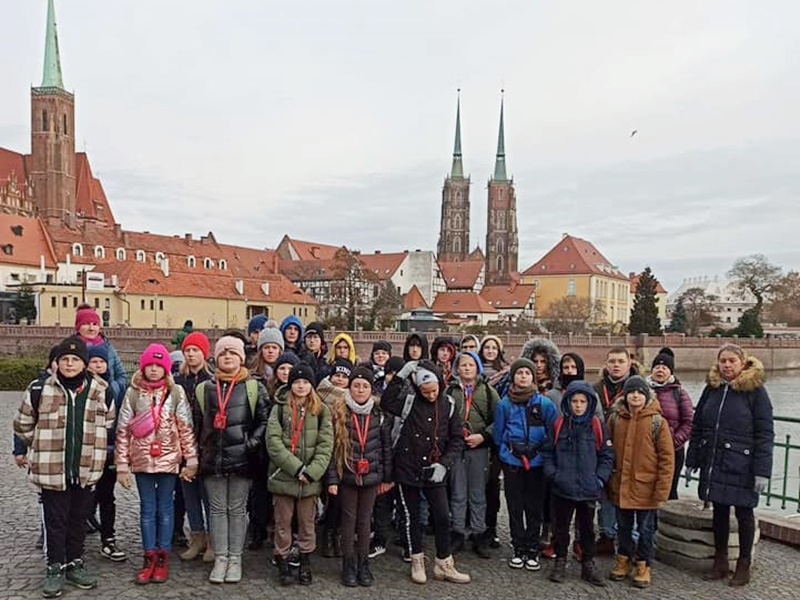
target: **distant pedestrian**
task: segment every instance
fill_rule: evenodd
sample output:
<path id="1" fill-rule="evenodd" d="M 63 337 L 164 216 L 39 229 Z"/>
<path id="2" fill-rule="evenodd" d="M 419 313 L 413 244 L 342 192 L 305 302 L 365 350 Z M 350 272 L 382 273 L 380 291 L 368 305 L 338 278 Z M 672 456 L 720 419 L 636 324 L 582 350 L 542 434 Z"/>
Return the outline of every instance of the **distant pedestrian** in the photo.
<path id="1" fill-rule="evenodd" d="M 78 335 L 84 342 L 88 348 L 95 345 L 104 345 L 108 353 L 108 365 L 109 381 L 114 395 L 124 394 L 128 383 L 128 378 L 123 364 L 113 346 L 102 331 L 100 318 L 96 310 L 87 304 L 82 304 L 77 308 L 75 320 L 75 328 Z"/>
<path id="2" fill-rule="evenodd" d="M 176 332 L 171 340 L 171 342 L 176 349 L 181 349 L 183 341 L 186 336 L 193 331 L 193 324 L 192 320 L 186 320 L 183 325 L 182 329 L 181 329 Z"/>

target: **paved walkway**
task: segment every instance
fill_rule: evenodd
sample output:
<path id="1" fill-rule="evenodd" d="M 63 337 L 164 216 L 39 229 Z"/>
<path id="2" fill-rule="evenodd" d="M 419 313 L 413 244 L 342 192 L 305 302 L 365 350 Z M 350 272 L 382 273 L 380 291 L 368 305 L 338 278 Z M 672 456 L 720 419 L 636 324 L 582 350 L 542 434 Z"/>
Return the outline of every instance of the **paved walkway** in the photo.
<path id="1" fill-rule="evenodd" d="M 126 563 L 112 563 L 98 556 L 99 541 L 96 535 L 87 538 L 86 553 L 88 567 L 100 576 L 98 588 L 88 592 L 66 586 L 64 598 L 167 598 L 171 599 L 228 598 L 277 599 L 298 597 L 328 599 L 381 597 L 385 600 L 429 597 L 439 600 L 471 598 L 534 598 L 563 599 L 642 598 L 678 600 L 744 599 L 794 600 L 800 597 L 800 552 L 790 547 L 766 541 L 761 541 L 753 582 L 749 587 L 733 591 L 725 585 L 706 583 L 696 576 L 656 562 L 653 573 L 653 587 L 646 591 L 636 590 L 625 584 L 611 583 L 605 588 L 594 588 L 580 581 L 576 563 L 569 563 L 569 580 L 561 586 L 547 581 L 548 563 L 540 573 L 512 571 L 505 564 L 511 550 L 505 545 L 492 560 L 483 560 L 468 552 L 459 559 L 459 566 L 472 575 L 473 583 L 469 586 L 432 582 L 425 586 L 413 585 L 408 578 L 408 566 L 400 560 L 397 547 L 373 562 L 377 585 L 371 589 L 345 588 L 338 583 L 338 559 L 313 558 L 314 585 L 305 588 L 276 586 L 275 568 L 269 565 L 269 551 L 245 553 L 244 580 L 236 585 L 214 586 L 206 582 L 209 566 L 200 562 L 187 564 L 174 557 L 169 581 L 159 586 L 138 587 L 131 581 L 139 562 L 138 500 L 135 492 L 118 489 L 118 544 L 132 556 Z M 0 600 L 40 598 L 44 567 L 41 551 L 34 549 L 38 531 L 38 514 L 35 490 L 27 481 L 24 472 L 17 469 L 7 450 L 0 465 Z M 10 448 L 11 423 L 20 395 L 0 391 L 0 441 Z M 610 568 L 610 558 L 598 561 L 604 571 Z"/>

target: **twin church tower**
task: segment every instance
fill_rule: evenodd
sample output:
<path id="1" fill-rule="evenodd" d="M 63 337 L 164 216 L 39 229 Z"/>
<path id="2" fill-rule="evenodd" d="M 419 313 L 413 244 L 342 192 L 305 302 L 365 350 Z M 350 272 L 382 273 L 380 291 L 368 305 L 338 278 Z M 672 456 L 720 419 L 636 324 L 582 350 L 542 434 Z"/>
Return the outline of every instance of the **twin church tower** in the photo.
<path id="1" fill-rule="evenodd" d="M 494 172 L 488 183 L 487 232 L 484 258 L 485 264 L 485 281 L 487 285 L 510 283 L 518 271 L 518 237 L 516 211 L 516 200 L 513 179 L 508 177 L 505 162 L 503 101 L 501 101 L 499 132 Z M 439 262 L 457 262 L 475 260 L 480 251 L 470 253 L 470 178 L 464 175 L 461 146 L 460 96 L 457 106 L 455 141 L 451 171 L 443 185 L 440 231 L 437 253 Z"/>

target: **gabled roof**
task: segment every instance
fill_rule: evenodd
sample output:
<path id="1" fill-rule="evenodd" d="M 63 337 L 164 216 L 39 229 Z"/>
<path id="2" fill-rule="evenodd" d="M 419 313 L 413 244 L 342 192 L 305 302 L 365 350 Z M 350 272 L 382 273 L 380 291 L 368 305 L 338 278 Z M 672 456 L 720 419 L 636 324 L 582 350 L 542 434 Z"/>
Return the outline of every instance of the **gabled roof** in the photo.
<path id="1" fill-rule="evenodd" d="M 27 180 L 26 155 L 25 155 L 0 147 L 0 182 L 9 180 L 14 173 L 13 179 L 18 185 L 22 185 Z"/>
<path id="2" fill-rule="evenodd" d="M 511 285 L 498 285 L 484 286 L 479 295 L 492 306 L 498 309 L 521 309 L 526 306 L 535 292 L 535 286 L 531 285 L 521 285 L 512 283 Z"/>
<path id="3" fill-rule="evenodd" d="M 41 263 L 41 257 L 44 257 L 45 268 L 53 269 L 57 267 L 52 244 L 41 221 L 35 217 L 29 217 L 0 213 L 0 264 L 22 265 L 32 267 L 39 267 Z"/>
<path id="4" fill-rule="evenodd" d="M 629 277 L 631 282 L 630 287 L 630 292 L 635 294 L 641 274 L 633 273 L 629 273 Z M 656 294 L 667 294 L 666 290 L 661 283 L 661 282 L 656 279 L 657 284 L 656 287 Z"/>
<path id="5" fill-rule="evenodd" d="M 492 314 L 500 312 L 497 309 L 490 305 L 477 293 L 472 292 L 442 292 L 437 295 L 431 308 L 434 313 L 439 314 L 453 313 L 454 314 L 474 314 L 487 313 Z"/>
<path id="6" fill-rule="evenodd" d="M 323 281 L 332 279 L 334 276 L 335 262 L 332 258 L 327 260 L 280 260 L 280 272 L 284 274 L 293 281 Z"/>
<path id="7" fill-rule="evenodd" d="M 80 216 L 105 222 L 110 225 L 115 224 L 115 220 L 101 183 L 92 173 L 88 157 L 85 152 L 75 153 L 76 165 L 76 210 Z"/>
<path id="8" fill-rule="evenodd" d="M 628 280 L 628 276 L 623 275 L 591 242 L 565 234 L 561 240 L 542 258 L 521 274 L 526 276 L 571 275 L 600 275 L 611 278 Z"/>
<path id="9" fill-rule="evenodd" d="M 336 246 L 314 242 L 309 242 L 291 238 L 287 235 L 284 236 L 276 249 L 283 260 L 332 260 L 341 246 Z"/>
<path id="10" fill-rule="evenodd" d="M 408 311 L 422 307 L 429 308 L 424 298 L 416 285 L 412 285 L 408 292 L 403 297 L 403 306 L 404 310 Z"/>
<path id="11" fill-rule="evenodd" d="M 469 290 L 473 289 L 477 281 L 484 266 L 483 261 L 467 261 L 447 262 L 439 261 L 439 265 L 442 277 L 448 290 Z"/>
<path id="12" fill-rule="evenodd" d="M 361 254 L 357 256 L 364 266 L 366 270 L 374 274 L 379 280 L 384 281 L 392 278 L 400 267 L 408 255 L 408 251 L 397 253 L 387 253 L 377 252 L 373 254 Z"/>

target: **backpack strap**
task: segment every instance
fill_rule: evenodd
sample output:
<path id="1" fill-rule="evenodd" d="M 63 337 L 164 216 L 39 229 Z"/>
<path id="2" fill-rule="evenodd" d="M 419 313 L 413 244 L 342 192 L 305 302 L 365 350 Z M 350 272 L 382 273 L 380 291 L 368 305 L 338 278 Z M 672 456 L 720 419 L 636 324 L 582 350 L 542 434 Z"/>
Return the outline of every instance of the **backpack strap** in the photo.
<path id="1" fill-rule="evenodd" d="M 201 414 L 204 414 L 205 407 L 205 403 L 204 392 L 206 382 L 205 381 L 198 384 L 195 389 L 195 397 Z"/>
<path id="2" fill-rule="evenodd" d="M 415 396 L 413 392 L 406 395 L 403 407 L 400 415 L 396 417 L 393 425 L 391 434 L 392 444 L 392 449 L 396 446 L 399 440 L 404 424 L 412 409 Z M 451 404 L 451 416 L 454 409 L 454 404 Z"/>
<path id="3" fill-rule="evenodd" d="M 596 450 L 599 452 L 602 448 L 603 444 L 603 429 L 601 420 L 594 414 L 591 419 L 592 428 L 594 433 Z"/>
<path id="4" fill-rule="evenodd" d="M 681 387 L 679 386 L 672 388 L 673 397 L 676 403 L 680 422 L 682 419 L 682 408 Z"/>
<path id="5" fill-rule="evenodd" d="M 564 415 L 559 415 L 554 422 L 553 427 L 553 444 L 554 448 L 557 445 L 561 429 L 563 425 L 564 421 Z"/>
<path id="6" fill-rule="evenodd" d="M 256 414 L 256 409 L 258 398 L 258 384 L 257 380 L 253 379 L 247 379 L 246 382 L 246 390 L 251 412 L 251 415 L 254 419 Z"/>
<path id="7" fill-rule="evenodd" d="M 660 430 L 662 424 L 663 418 L 661 414 L 657 413 L 652 415 L 651 422 L 651 434 L 654 447 L 658 448 L 657 447 Z"/>

